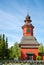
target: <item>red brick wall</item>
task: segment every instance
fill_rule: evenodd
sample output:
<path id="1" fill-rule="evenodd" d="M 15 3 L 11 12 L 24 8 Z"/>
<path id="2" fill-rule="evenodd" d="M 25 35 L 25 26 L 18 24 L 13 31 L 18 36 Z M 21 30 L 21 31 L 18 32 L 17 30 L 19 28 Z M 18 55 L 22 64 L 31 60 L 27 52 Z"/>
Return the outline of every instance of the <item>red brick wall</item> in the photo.
<path id="1" fill-rule="evenodd" d="M 22 30 L 23 28 L 23 36 L 33 36 L 33 26 L 23 26 Z M 30 29 L 30 32 L 27 32 L 27 29 Z"/>
<path id="2" fill-rule="evenodd" d="M 23 31 L 23 36 L 33 36 L 33 30 L 34 29 L 30 28 L 30 32 L 28 34 L 27 29 L 28 28 L 24 28 Z"/>
<path id="3" fill-rule="evenodd" d="M 44 54 L 42 57 L 43 61 L 44 59 Z"/>
<path id="4" fill-rule="evenodd" d="M 43 61 L 44 59 L 44 55 L 40 55 L 42 59 Z"/>
<path id="5" fill-rule="evenodd" d="M 36 57 L 38 54 L 38 49 L 21 49 L 21 58 L 22 60 L 27 59 L 27 57 L 26 53 L 29 52 L 33 52 L 34 54 L 33 59 L 36 59 Z"/>

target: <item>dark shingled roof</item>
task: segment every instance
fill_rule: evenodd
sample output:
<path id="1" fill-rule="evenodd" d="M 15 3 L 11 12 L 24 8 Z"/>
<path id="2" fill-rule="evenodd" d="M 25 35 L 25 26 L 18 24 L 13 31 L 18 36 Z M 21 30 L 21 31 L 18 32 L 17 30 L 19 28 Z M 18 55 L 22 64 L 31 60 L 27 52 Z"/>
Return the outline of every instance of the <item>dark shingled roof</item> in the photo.
<path id="1" fill-rule="evenodd" d="M 21 40 L 20 44 L 39 44 L 34 36 L 23 36 Z"/>

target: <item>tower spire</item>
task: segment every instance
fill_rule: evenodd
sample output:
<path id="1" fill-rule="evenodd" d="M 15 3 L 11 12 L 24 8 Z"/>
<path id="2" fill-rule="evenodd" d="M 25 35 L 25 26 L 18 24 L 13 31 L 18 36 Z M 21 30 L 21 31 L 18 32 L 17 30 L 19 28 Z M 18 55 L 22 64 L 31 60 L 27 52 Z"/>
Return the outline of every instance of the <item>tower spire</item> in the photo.
<path id="1" fill-rule="evenodd" d="M 29 16 L 29 9 L 27 9 L 27 16 Z"/>
<path id="2" fill-rule="evenodd" d="M 27 9 L 27 14 L 29 17 L 29 9 Z"/>
<path id="3" fill-rule="evenodd" d="M 28 8 L 26 17 L 24 21 L 24 22 L 28 22 L 28 23 L 32 22 L 30 19 L 29 10 Z"/>

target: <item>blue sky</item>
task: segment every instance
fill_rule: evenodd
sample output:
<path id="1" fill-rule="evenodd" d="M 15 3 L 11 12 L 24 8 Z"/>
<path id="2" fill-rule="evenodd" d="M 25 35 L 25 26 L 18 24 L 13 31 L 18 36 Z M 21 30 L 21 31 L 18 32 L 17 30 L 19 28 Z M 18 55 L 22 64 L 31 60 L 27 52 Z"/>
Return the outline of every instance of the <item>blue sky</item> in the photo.
<path id="1" fill-rule="evenodd" d="M 0 0 L 0 34 L 3 34 L 4 33 L 7 38 L 8 36 L 8 40 L 9 46 L 10 46 L 14 44 L 14 42 L 20 42 L 22 37 L 23 36 L 21 27 L 24 23 L 24 20 L 27 14 L 27 9 L 29 9 L 29 15 L 31 16 L 32 24 L 35 26 L 34 31 L 34 35 L 38 41 L 39 43 L 43 43 L 44 45 L 44 0 Z"/>

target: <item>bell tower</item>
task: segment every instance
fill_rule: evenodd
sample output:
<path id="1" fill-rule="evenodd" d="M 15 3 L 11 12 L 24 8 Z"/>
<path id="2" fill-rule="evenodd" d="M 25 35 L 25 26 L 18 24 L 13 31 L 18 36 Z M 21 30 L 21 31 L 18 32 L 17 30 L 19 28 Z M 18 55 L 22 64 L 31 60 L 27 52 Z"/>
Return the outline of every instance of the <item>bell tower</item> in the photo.
<path id="1" fill-rule="evenodd" d="M 33 30 L 34 26 L 31 24 L 32 20 L 31 21 L 30 17 L 28 13 L 24 21 L 26 23 L 22 26 L 23 32 L 23 36 L 33 36 Z"/>
<path id="2" fill-rule="evenodd" d="M 19 44 L 19 46 L 21 49 L 21 59 L 24 60 L 35 60 L 36 58 L 37 55 L 38 57 L 38 46 L 40 45 L 35 37 L 34 38 L 33 32 L 34 26 L 31 24 L 32 20 L 31 21 L 30 17 L 28 13 L 24 21 L 26 23 L 22 26 L 23 34 L 23 35 Z"/>

